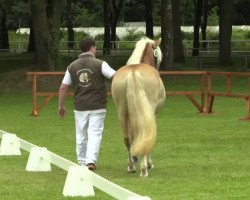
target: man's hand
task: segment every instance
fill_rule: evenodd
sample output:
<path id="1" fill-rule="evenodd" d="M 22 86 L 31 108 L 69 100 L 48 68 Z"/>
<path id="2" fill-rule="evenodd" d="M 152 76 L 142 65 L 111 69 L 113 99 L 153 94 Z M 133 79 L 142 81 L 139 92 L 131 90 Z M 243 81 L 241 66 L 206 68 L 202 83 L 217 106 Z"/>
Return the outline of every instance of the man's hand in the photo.
<path id="1" fill-rule="evenodd" d="M 66 109 L 64 105 L 63 107 L 59 107 L 58 110 L 59 117 L 60 115 L 63 119 L 64 118 L 66 114 Z"/>

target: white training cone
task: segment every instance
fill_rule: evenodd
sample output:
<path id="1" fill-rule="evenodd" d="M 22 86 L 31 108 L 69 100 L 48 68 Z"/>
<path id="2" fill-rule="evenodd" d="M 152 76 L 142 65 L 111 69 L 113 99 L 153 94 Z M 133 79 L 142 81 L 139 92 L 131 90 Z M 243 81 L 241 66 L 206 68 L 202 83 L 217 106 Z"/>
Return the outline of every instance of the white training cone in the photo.
<path id="1" fill-rule="evenodd" d="M 49 152 L 48 152 L 47 148 L 41 147 L 32 147 L 30 153 L 26 167 L 26 170 L 29 171 L 51 171 L 50 156 Z"/>
<path id="2" fill-rule="evenodd" d="M 14 134 L 4 134 L 3 133 L 2 138 L 0 149 L 0 155 L 21 155 L 20 146 L 20 142 L 16 135 Z"/>
<path id="3" fill-rule="evenodd" d="M 151 200 L 151 198 L 146 196 L 140 196 L 136 197 L 128 197 L 127 200 Z"/>
<path id="4" fill-rule="evenodd" d="M 68 172 L 65 183 L 63 191 L 63 195 L 65 196 L 69 196 L 73 197 L 80 196 L 86 197 L 87 196 L 93 196 L 95 195 L 94 191 L 93 186 L 85 181 L 84 178 L 87 174 L 87 173 L 91 173 L 88 169 L 87 167 L 79 166 L 70 166 Z"/>

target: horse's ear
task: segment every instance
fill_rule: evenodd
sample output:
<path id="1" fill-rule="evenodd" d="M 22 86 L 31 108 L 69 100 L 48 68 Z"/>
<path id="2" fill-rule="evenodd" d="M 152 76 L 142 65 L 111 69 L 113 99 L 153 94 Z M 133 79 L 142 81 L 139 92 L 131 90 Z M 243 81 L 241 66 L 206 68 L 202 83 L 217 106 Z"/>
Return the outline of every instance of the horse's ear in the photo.
<path id="1" fill-rule="evenodd" d="M 159 38 L 159 39 L 155 41 L 155 45 L 158 46 L 160 46 L 161 40 L 161 38 Z"/>

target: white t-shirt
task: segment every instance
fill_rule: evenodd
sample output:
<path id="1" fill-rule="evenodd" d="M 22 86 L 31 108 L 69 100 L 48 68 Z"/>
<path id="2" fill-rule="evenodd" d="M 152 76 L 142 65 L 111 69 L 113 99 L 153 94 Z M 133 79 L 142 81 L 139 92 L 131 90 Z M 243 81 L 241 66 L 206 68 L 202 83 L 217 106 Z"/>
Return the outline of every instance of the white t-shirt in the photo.
<path id="1" fill-rule="evenodd" d="M 102 63 L 102 67 L 101 68 L 103 76 L 105 76 L 105 77 L 110 79 L 115 73 L 116 71 L 109 66 L 107 62 L 103 61 Z M 70 74 L 68 70 L 68 68 L 65 73 L 64 78 L 63 77 L 62 83 L 66 85 L 71 85 L 72 83 L 71 75 Z"/>

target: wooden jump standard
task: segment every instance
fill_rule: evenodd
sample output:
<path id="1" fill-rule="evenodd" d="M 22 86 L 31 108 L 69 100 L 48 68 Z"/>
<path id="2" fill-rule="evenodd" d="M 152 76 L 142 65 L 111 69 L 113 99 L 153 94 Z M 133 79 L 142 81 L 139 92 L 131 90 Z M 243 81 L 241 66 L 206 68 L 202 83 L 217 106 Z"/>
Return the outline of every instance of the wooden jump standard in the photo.
<path id="1" fill-rule="evenodd" d="M 64 72 L 27 72 L 27 76 L 28 75 L 32 76 L 32 85 L 33 105 L 33 109 L 31 115 L 34 116 L 38 116 L 39 111 L 49 102 L 52 97 L 58 96 L 58 92 L 38 92 L 37 89 L 37 77 L 40 76 L 62 76 L 66 73 Z M 42 96 L 46 98 L 40 103 L 40 105 L 37 105 L 37 98 L 38 96 Z M 68 92 L 67 95 L 73 95 L 73 92 Z"/>
<path id="2" fill-rule="evenodd" d="M 247 101 L 247 105 L 248 115 L 244 120 L 250 120 L 250 73 L 228 72 L 224 72 L 190 71 L 162 71 L 159 73 L 163 76 L 168 75 L 189 75 L 200 76 L 200 91 L 166 91 L 167 95 L 172 96 L 181 95 L 185 95 L 194 105 L 200 113 L 212 113 L 212 109 L 215 95 L 216 96 L 229 97 L 242 98 Z M 32 76 L 32 85 L 33 105 L 33 109 L 31 115 L 34 116 L 38 116 L 39 111 L 49 102 L 52 97 L 58 96 L 58 92 L 37 92 L 37 76 L 63 76 L 66 72 L 27 72 L 27 75 Z M 231 76 L 242 76 L 248 78 L 248 94 L 235 94 L 231 93 Z M 212 91 L 212 76 L 227 76 L 227 92 L 225 93 L 220 92 Z M 38 106 L 37 103 L 37 96 L 46 97 Z M 200 101 L 201 99 L 200 105 L 192 96 L 200 96 Z M 206 89 L 207 87 L 207 98 L 208 96 L 207 105 L 207 110 L 205 106 L 205 101 Z M 72 96 L 74 92 L 69 92 L 66 94 Z M 206 84 L 206 76 L 208 80 L 208 84 Z M 110 91 L 107 95 L 111 95 Z"/>

